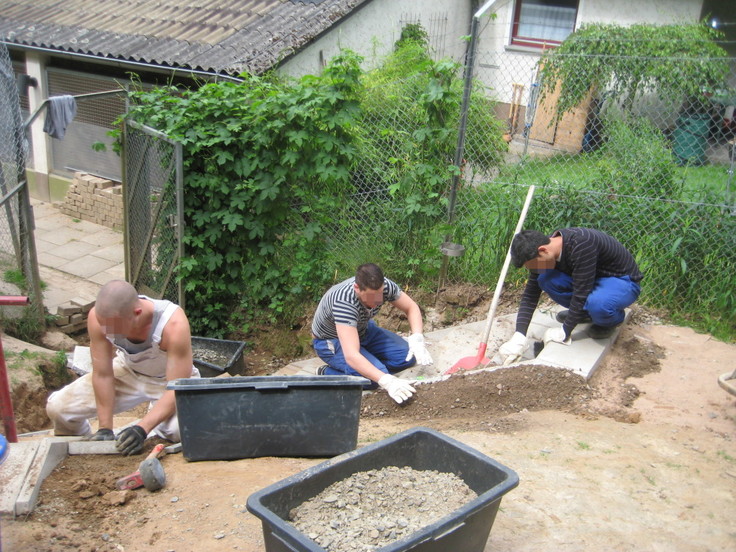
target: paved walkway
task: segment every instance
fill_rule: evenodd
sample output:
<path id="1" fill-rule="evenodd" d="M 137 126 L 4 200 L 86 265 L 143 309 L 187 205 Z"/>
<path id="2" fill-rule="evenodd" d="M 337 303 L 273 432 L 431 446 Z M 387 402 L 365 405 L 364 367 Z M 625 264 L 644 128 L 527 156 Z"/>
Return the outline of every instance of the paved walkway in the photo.
<path id="1" fill-rule="evenodd" d="M 124 256 L 124 239 L 122 233 L 90 222 L 78 220 L 63 214 L 53 204 L 33 200 L 32 204 L 35 222 L 35 240 L 41 280 L 45 283 L 44 296 L 44 303 L 50 314 L 55 314 L 58 306 L 73 299 L 94 300 L 100 287 L 111 279 L 125 279 Z"/>

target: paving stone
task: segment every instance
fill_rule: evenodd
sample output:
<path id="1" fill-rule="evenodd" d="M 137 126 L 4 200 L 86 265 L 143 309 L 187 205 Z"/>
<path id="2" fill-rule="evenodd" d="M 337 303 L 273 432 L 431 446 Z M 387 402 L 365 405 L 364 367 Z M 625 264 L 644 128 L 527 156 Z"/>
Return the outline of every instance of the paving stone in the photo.
<path id="1" fill-rule="evenodd" d="M 86 236 L 84 232 L 78 229 L 74 229 L 61 225 L 47 231 L 37 231 L 35 234 L 35 238 L 61 246 L 65 245 L 72 242 L 77 242 Z M 59 216 L 65 216 L 60 213 Z"/>
<path id="2" fill-rule="evenodd" d="M 57 268 L 60 270 L 82 278 L 88 278 L 113 267 L 118 263 L 90 255 L 80 255 L 79 257 Z"/>
<path id="3" fill-rule="evenodd" d="M 115 448 L 116 442 L 114 441 L 86 441 L 78 440 L 68 442 L 68 455 L 94 454 L 119 454 L 119 451 Z"/>
<path id="4" fill-rule="evenodd" d="M 41 441 L 34 458 L 26 474 L 15 504 L 15 515 L 17 516 L 31 513 L 36 505 L 42 482 L 67 456 L 67 441 L 57 438 L 46 438 Z"/>
<path id="5" fill-rule="evenodd" d="M 15 516 L 15 504 L 25 481 L 25 478 L 34 459 L 40 445 L 40 441 L 8 443 L 8 454 L 0 469 L 0 514 Z"/>
<path id="6" fill-rule="evenodd" d="M 95 245 L 84 242 L 77 240 L 67 242 L 58 246 L 53 253 L 56 256 L 68 259 L 72 262 L 87 257 L 99 248 Z"/>
<path id="7" fill-rule="evenodd" d="M 57 268 L 67 263 L 69 260 L 57 256 L 47 252 L 37 252 L 37 257 L 39 264 L 49 267 L 53 268 Z"/>
<path id="8" fill-rule="evenodd" d="M 81 308 L 79 305 L 75 305 L 70 302 L 68 302 L 58 306 L 56 310 L 56 314 L 60 316 L 70 316 L 81 312 Z"/>

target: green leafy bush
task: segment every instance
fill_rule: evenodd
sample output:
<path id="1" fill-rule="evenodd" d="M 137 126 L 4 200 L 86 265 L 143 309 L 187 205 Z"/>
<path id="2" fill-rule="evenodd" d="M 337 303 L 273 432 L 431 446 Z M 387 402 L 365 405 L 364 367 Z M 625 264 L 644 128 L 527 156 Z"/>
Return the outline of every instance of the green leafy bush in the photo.
<path id="1" fill-rule="evenodd" d="M 728 53 L 715 42 L 724 35 L 704 23 L 663 25 L 637 24 L 625 27 L 613 24 L 592 23 L 584 25 L 570 36 L 558 47 L 545 53 L 540 62 L 544 76 L 541 91 L 541 99 L 553 92 L 559 83 L 558 118 L 578 106 L 589 93 L 606 91 L 611 101 L 621 101 L 625 111 L 629 111 L 638 94 L 655 90 L 661 99 L 673 103 L 681 102 L 686 98 L 696 98 L 724 84 L 729 73 Z"/>
<path id="2" fill-rule="evenodd" d="M 618 194 L 660 198 L 679 199 L 682 191 L 682 180 L 676 181 L 674 160 L 668 142 L 660 130 L 644 118 L 622 115 L 606 117 L 604 125 L 605 144 L 600 152 L 596 166 L 597 174 L 592 183 L 594 188 Z"/>
<path id="3" fill-rule="evenodd" d="M 320 234 L 321 214 L 338 205 L 350 182 L 350 165 L 355 154 L 350 128 L 358 116 L 359 57 L 347 52 L 337 57 L 320 77 L 306 76 L 297 82 L 269 77 L 248 77 L 241 83 L 209 83 L 195 90 L 158 89 L 137 92 L 132 116 L 180 141 L 184 147 L 186 255 L 180 264 L 178 277 L 183 279 L 194 333 L 216 336 L 243 325 L 259 309 L 267 309 L 275 316 L 284 311 L 289 293 L 295 289 L 316 292 L 315 285 L 321 284 L 314 269 L 324 260 L 324 249 L 312 245 Z M 294 270 L 295 251 L 311 253 L 300 270 Z"/>
<path id="4" fill-rule="evenodd" d="M 352 273 L 358 264 L 371 261 L 381 264 L 388 275 L 407 283 L 426 283 L 436 276 L 441 261 L 437 251 L 446 229 L 447 188 L 460 169 L 453 165 L 463 87 L 458 64 L 448 60 L 432 61 L 419 29 L 412 29 L 380 67 L 367 73 L 361 72 L 359 56 L 347 51 L 334 58 L 321 75 L 292 80 L 271 75 L 260 77 L 243 75 L 243 83 L 208 83 L 195 90 L 160 89 L 135 91 L 130 116 L 181 142 L 184 148 L 185 200 L 185 255 L 177 272 L 184 285 L 194 333 L 216 336 L 235 331 L 249 331 L 252 322 L 287 321 L 300 317 L 299 305 L 317 300 L 332 280 Z M 502 124 L 494 116 L 493 104 L 479 88 L 467 124 L 484 130 L 470 139 L 481 154 L 466 160 L 489 170 L 500 163 L 505 147 Z"/>

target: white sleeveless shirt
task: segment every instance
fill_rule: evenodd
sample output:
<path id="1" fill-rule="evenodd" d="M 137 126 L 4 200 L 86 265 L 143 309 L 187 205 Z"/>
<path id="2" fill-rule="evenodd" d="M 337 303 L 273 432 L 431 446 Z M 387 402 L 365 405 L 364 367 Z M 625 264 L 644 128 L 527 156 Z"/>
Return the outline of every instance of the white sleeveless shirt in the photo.
<path id="1" fill-rule="evenodd" d="M 156 300 L 143 295 L 139 295 L 140 299 L 151 301 L 154 306 L 152 324 L 152 332 L 143 343 L 134 343 L 125 338 L 106 336 L 117 350 L 116 354 L 124 360 L 125 364 L 135 372 L 149 377 L 162 378 L 166 377 L 167 353 L 159 348 L 162 335 L 165 326 L 179 306 L 167 300 Z"/>

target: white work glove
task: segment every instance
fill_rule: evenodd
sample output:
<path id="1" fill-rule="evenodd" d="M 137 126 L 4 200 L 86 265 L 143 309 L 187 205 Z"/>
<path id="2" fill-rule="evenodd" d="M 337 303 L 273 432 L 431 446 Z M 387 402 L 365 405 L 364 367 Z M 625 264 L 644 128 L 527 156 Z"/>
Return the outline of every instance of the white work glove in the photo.
<path id="1" fill-rule="evenodd" d="M 560 343 L 568 346 L 571 342 L 571 337 L 567 337 L 563 328 L 561 327 L 554 327 L 546 330 L 543 339 L 545 346 L 552 342 Z"/>
<path id="2" fill-rule="evenodd" d="M 434 363 L 430 353 L 426 347 L 423 334 L 411 334 L 406 340 L 409 345 L 409 352 L 406 357 L 405 361 L 409 361 L 414 355 L 419 365 L 430 365 Z"/>
<path id="3" fill-rule="evenodd" d="M 505 357 L 503 364 L 507 366 L 513 363 L 520 361 L 528 347 L 527 343 L 527 339 L 525 335 L 519 332 L 515 332 L 510 340 L 503 344 L 499 349 L 499 354 Z"/>
<path id="4" fill-rule="evenodd" d="M 386 374 L 377 381 L 379 386 L 388 392 L 389 396 L 399 404 L 409 399 L 415 392 L 414 387 L 406 380 L 398 378 L 390 374 Z"/>

